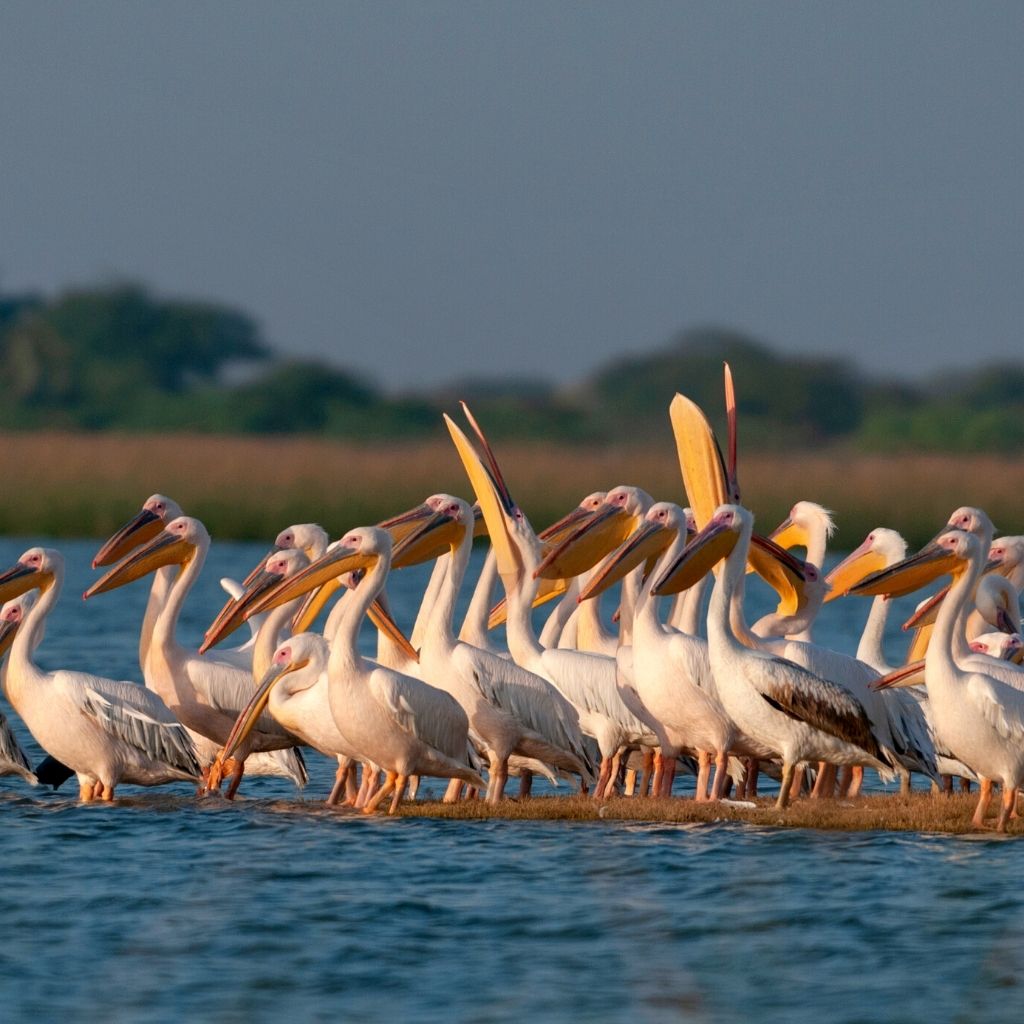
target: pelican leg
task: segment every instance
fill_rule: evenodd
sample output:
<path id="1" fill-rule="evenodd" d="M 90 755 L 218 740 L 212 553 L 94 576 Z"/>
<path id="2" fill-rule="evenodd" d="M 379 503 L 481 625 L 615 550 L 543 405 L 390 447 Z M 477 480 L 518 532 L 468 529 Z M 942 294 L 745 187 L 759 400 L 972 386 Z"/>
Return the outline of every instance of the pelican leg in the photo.
<path id="1" fill-rule="evenodd" d="M 838 792 L 837 794 L 839 798 L 846 798 L 849 794 L 852 781 L 852 768 L 849 766 L 844 766 L 839 770 L 838 777 Z"/>
<path id="2" fill-rule="evenodd" d="M 410 775 L 408 778 L 408 787 L 406 793 L 407 796 L 410 801 L 416 801 L 421 780 L 421 775 Z"/>
<path id="3" fill-rule="evenodd" d="M 531 795 L 534 773 L 527 769 L 522 769 L 520 776 L 520 782 L 518 795 L 519 799 L 529 799 Z"/>
<path id="4" fill-rule="evenodd" d="M 962 776 L 960 779 L 960 791 L 963 793 L 971 793 L 971 780 Z"/>
<path id="5" fill-rule="evenodd" d="M 352 765 L 350 759 L 339 757 L 338 762 L 335 779 L 332 789 L 326 800 L 327 806 L 333 806 L 339 803 L 343 790 L 348 796 L 348 786 L 352 770 Z"/>
<path id="6" fill-rule="evenodd" d="M 788 762 L 784 762 L 778 797 L 775 805 L 778 810 L 786 809 L 789 803 L 790 797 L 790 791 L 793 783 L 795 764 Z"/>
<path id="7" fill-rule="evenodd" d="M 384 785 L 380 787 L 362 809 L 363 814 L 370 814 L 375 812 L 377 808 L 384 799 L 395 787 L 398 777 L 398 773 L 391 771 L 387 771 Z"/>
<path id="8" fill-rule="evenodd" d="M 900 787 L 900 796 L 909 796 L 911 792 L 912 788 L 911 772 L 901 766 L 897 771 L 899 777 Z"/>
<path id="9" fill-rule="evenodd" d="M 709 752 L 704 750 L 698 750 L 698 773 L 696 783 L 695 796 L 695 800 L 699 802 L 705 802 L 708 798 L 708 788 L 710 773 L 711 756 Z"/>
<path id="10" fill-rule="evenodd" d="M 984 828 L 984 821 L 992 796 L 993 782 L 989 779 L 984 777 L 980 777 L 980 790 L 978 803 L 974 814 L 972 818 L 972 825 L 976 828 Z"/>
<path id="11" fill-rule="evenodd" d="M 861 765 L 853 765 L 851 772 L 851 781 L 847 796 L 852 799 L 859 797 L 864 777 L 864 767 Z"/>
<path id="12" fill-rule="evenodd" d="M 442 803 L 451 804 L 458 802 L 461 797 L 464 784 L 459 778 L 451 778 L 447 787 Z"/>
<path id="13" fill-rule="evenodd" d="M 711 796 L 712 801 L 718 801 L 722 799 L 725 792 L 726 784 L 728 780 L 728 754 L 726 750 L 718 751 L 715 757 L 715 768 L 714 781 Z"/>
<path id="14" fill-rule="evenodd" d="M 635 796 L 638 775 L 635 769 L 627 768 L 624 780 L 624 795 L 630 797 Z"/>
<path id="15" fill-rule="evenodd" d="M 646 796 L 651 790 L 651 784 L 657 753 L 654 749 L 648 748 L 644 750 L 643 761 L 643 765 L 639 787 L 641 796 Z"/>
<path id="16" fill-rule="evenodd" d="M 502 798 L 508 777 L 508 758 L 500 759 L 496 757 L 492 759 L 486 802 L 492 805 L 497 804 Z"/>
<path id="17" fill-rule="evenodd" d="M 611 766 L 606 783 L 605 790 L 603 794 L 604 798 L 609 798 L 615 794 L 621 762 L 621 751 L 617 749 L 611 760 Z"/>
<path id="18" fill-rule="evenodd" d="M 791 778 L 791 782 L 787 802 L 798 798 L 801 794 L 805 780 L 805 764 L 801 763 L 795 766 Z"/>
<path id="19" fill-rule="evenodd" d="M 1007 830 L 1007 823 L 1013 813 L 1016 804 L 1018 789 L 1007 786 L 1004 781 L 1003 787 L 1000 812 L 996 827 L 996 831 L 1004 834 Z"/>
<path id="20" fill-rule="evenodd" d="M 651 795 L 659 798 L 662 794 L 662 780 L 666 762 L 664 755 L 659 748 L 654 754 L 654 761 L 651 788 Z"/>
<path id="21" fill-rule="evenodd" d="M 408 785 L 409 776 L 405 775 L 399 774 L 396 779 L 394 786 L 393 795 L 389 811 L 389 815 L 394 815 L 397 811 L 399 805 Z"/>
<path id="22" fill-rule="evenodd" d="M 953 794 L 953 775 L 942 775 L 942 791 L 944 795 L 949 796 Z"/>
<path id="23" fill-rule="evenodd" d="M 818 774 L 811 792 L 811 799 L 829 799 L 834 796 L 837 771 L 835 764 L 819 761 Z"/>
<path id="24" fill-rule="evenodd" d="M 225 764 L 226 769 L 231 765 L 231 781 L 224 797 L 229 800 L 233 800 L 236 794 L 244 774 L 244 760 L 237 760 L 233 758 L 228 760 Z"/>
<path id="25" fill-rule="evenodd" d="M 362 784 L 359 798 L 356 805 L 363 808 L 373 797 L 378 788 L 379 782 L 379 771 L 374 767 L 364 764 Z"/>
<path id="26" fill-rule="evenodd" d="M 672 797 L 672 791 L 678 760 L 674 755 L 670 757 L 663 757 L 663 768 L 660 781 L 660 788 L 657 796 L 668 798 Z"/>
<path id="27" fill-rule="evenodd" d="M 598 779 L 594 789 L 593 799 L 602 799 L 611 772 L 612 758 L 606 757 L 602 757 Z"/>
<path id="28" fill-rule="evenodd" d="M 93 782 L 87 780 L 85 781 L 79 780 L 79 800 L 83 803 L 91 802 L 93 799 L 93 794 L 94 786 Z"/>
<path id="29" fill-rule="evenodd" d="M 759 759 L 755 758 L 748 758 L 746 766 L 746 776 L 744 796 L 746 800 L 753 800 L 757 798 L 758 794 L 757 786 L 759 773 Z"/>
<path id="30" fill-rule="evenodd" d="M 108 785 L 99 781 L 97 784 L 98 798 L 104 802 L 113 802 L 115 798 L 115 784 Z"/>

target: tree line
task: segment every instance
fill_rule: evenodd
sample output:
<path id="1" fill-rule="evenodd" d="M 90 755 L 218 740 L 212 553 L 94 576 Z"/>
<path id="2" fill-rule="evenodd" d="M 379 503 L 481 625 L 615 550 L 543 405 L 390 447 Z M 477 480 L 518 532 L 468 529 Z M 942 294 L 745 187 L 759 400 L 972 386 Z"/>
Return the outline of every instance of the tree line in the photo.
<path id="1" fill-rule="evenodd" d="M 688 330 L 652 353 L 614 359 L 574 386 L 560 388 L 542 380 L 464 380 L 428 393 L 390 397 L 369 380 L 316 361 L 283 359 L 265 342 L 255 321 L 243 312 L 214 303 L 159 297 L 140 284 L 125 283 L 67 291 L 52 297 L 34 294 L 0 296 L 0 430 L 54 429 L 171 432 L 307 433 L 349 439 L 409 438 L 439 433 L 440 412 L 461 398 L 469 400 L 492 436 L 586 443 L 614 443 L 667 437 L 667 406 L 673 391 L 684 391 L 721 423 L 723 359 L 731 363 L 736 381 L 745 448 L 844 445 L 868 451 L 927 450 L 1021 452 L 1024 448 L 1024 363 L 984 366 L 913 382 L 875 380 L 843 359 L 783 355 L 757 339 L 719 328 Z"/>

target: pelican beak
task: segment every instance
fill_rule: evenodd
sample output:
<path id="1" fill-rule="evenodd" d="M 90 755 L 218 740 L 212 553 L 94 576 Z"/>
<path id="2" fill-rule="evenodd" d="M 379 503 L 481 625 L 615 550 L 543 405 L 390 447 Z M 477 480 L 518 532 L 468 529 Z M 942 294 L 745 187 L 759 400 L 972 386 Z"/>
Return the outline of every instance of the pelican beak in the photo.
<path id="1" fill-rule="evenodd" d="M 655 522 L 644 521 L 641 525 L 613 555 L 598 573 L 594 574 L 578 596 L 579 603 L 598 595 L 623 578 L 636 567 L 659 554 L 674 538 L 677 531 Z"/>
<path id="2" fill-rule="evenodd" d="M 676 444 L 678 458 L 689 505 L 693 511 L 698 528 L 708 523 L 719 506 L 730 501 L 731 488 L 721 451 L 711 427 L 700 408 L 691 400 L 677 393 L 670 404 L 670 417 Z"/>
<path id="3" fill-rule="evenodd" d="M 943 602 L 951 589 L 951 585 L 947 585 L 921 604 L 902 626 L 903 631 L 933 626 L 937 618 L 938 612 Z"/>
<path id="4" fill-rule="evenodd" d="M 1011 635 L 1018 633 L 1020 627 L 1018 622 L 1015 622 L 1009 611 L 1002 607 L 998 607 L 996 614 L 996 626 L 999 631 Z"/>
<path id="5" fill-rule="evenodd" d="M 270 558 L 279 554 L 286 549 L 276 545 L 271 550 L 267 552 L 248 574 L 242 582 L 243 589 L 247 590 L 254 581 L 265 571 L 264 567 Z"/>
<path id="6" fill-rule="evenodd" d="M 111 564 L 120 560 L 140 545 L 146 543 L 159 535 L 165 525 L 163 519 L 149 510 L 144 508 L 105 542 L 91 562 L 94 569 Z"/>
<path id="7" fill-rule="evenodd" d="M 514 532 L 525 523 L 525 517 L 514 501 L 505 483 L 493 451 L 465 403 L 462 408 L 481 446 L 481 456 L 465 434 L 446 413 L 444 419 L 479 503 L 496 556 L 498 572 L 507 587 L 514 587 L 523 576 L 524 569 L 522 560 L 513 537 Z"/>
<path id="8" fill-rule="evenodd" d="M 538 534 L 539 539 L 554 545 L 559 544 L 582 523 L 588 520 L 597 510 L 578 505 L 562 518 L 547 527 Z"/>
<path id="9" fill-rule="evenodd" d="M 163 530 L 143 547 L 137 550 L 91 585 L 83 595 L 85 599 L 130 583 L 164 566 L 184 564 L 193 556 L 195 549 L 193 544 Z"/>
<path id="10" fill-rule="evenodd" d="M 769 538 L 781 547 L 787 549 L 794 547 L 806 547 L 808 543 L 807 531 L 801 526 L 788 517 L 769 535 Z"/>
<path id="11" fill-rule="evenodd" d="M 538 581 L 538 587 L 532 603 L 532 608 L 537 608 L 564 594 L 568 589 L 569 581 L 564 579 L 549 579 L 543 578 Z M 503 596 L 490 611 L 487 625 L 488 631 L 505 623 L 507 616 L 507 601 Z"/>
<path id="12" fill-rule="evenodd" d="M 395 544 L 392 551 L 392 568 L 403 568 L 435 559 L 446 553 L 451 547 L 458 544 L 463 535 L 463 525 L 458 519 L 444 512 L 436 512 L 425 504 L 419 507 L 422 511 L 418 523 Z"/>
<path id="13" fill-rule="evenodd" d="M 917 659 L 871 682 L 868 688 L 877 691 L 894 688 L 910 687 L 924 682 L 924 675 L 925 663 L 923 659 Z"/>
<path id="14" fill-rule="evenodd" d="M 410 641 L 392 617 L 386 606 L 376 598 L 371 604 L 367 612 L 368 617 L 376 629 L 393 643 L 413 662 L 419 662 L 419 653 L 412 645 Z"/>
<path id="15" fill-rule="evenodd" d="M 231 757 L 255 727 L 268 702 L 272 688 L 285 676 L 306 666 L 310 661 L 306 659 L 287 665 L 272 665 L 264 675 L 250 701 L 240 713 L 231 730 L 219 759 L 222 763 Z"/>
<path id="16" fill-rule="evenodd" d="M 415 506 L 407 511 L 381 521 L 377 525 L 381 528 L 385 529 L 391 534 L 393 545 L 393 551 L 407 535 L 416 530 L 422 522 L 433 514 L 433 509 L 424 503 Z"/>
<path id="17" fill-rule="evenodd" d="M 251 581 L 238 599 L 229 599 L 205 634 L 204 640 L 198 652 L 202 654 L 241 626 L 246 619 L 246 613 L 249 607 L 280 583 L 285 578 L 280 574 L 261 569 L 250 574 Z"/>
<path id="18" fill-rule="evenodd" d="M 870 542 L 866 540 L 826 575 L 825 581 L 830 585 L 831 589 L 824 599 L 825 604 L 846 594 L 850 589 L 870 574 L 885 569 L 884 557 L 872 549 Z"/>
<path id="19" fill-rule="evenodd" d="M 881 594 L 893 597 L 904 596 L 925 586 L 944 574 L 958 573 L 960 561 L 948 551 L 933 540 L 914 555 L 868 576 L 848 590 L 850 594 L 861 596 L 875 596 Z"/>
<path id="20" fill-rule="evenodd" d="M 21 625 L 21 621 L 3 620 L 0 623 L 0 661 L 12 645 L 16 636 L 18 629 Z"/>
<path id="21" fill-rule="evenodd" d="M 323 556 L 299 572 L 282 581 L 278 586 L 264 594 L 247 608 L 244 614 L 246 620 L 254 614 L 270 610 L 306 594 L 315 588 L 348 572 L 362 568 L 369 568 L 377 559 L 377 555 L 369 555 L 356 550 L 339 546 L 326 552 Z"/>
<path id="22" fill-rule="evenodd" d="M 533 574 L 535 578 L 571 579 L 590 569 L 628 538 L 636 518 L 621 508 L 606 505 L 593 512 L 565 534 L 561 542 L 549 550 Z"/>
<path id="23" fill-rule="evenodd" d="M 739 535 L 734 529 L 712 520 L 696 535 L 692 541 L 654 583 L 651 589 L 652 595 L 660 596 L 678 593 L 695 584 L 719 562 L 729 554 L 735 546 Z"/>
<path id="24" fill-rule="evenodd" d="M 780 614 L 791 615 L 798 611 L 806 597 L 805 590 L 806 579 L 804 563 L 774 541 L 754 533 L 751 537 L 751 544 L 748 555 L 748 562 L 755 572 L 776 591 L 780 598 L 778 609 Z"/>
<path id="25" fill-rule="evenodd" d="M 341 576 L 326 582 L 318 588 L 311 590 L 306 596 L 292 620 L 291 632 L 295 634 L 309 630 L 331 597 L 345 585 Z"/>
<path id="26" fill-rule="evenodd" d="M 20 596 L 33 588 L 43 590 L 50 584 L 42 582 L 44 575 L 48 581 L 52 581 L 52 575 L 48 573 L 42 573 L 38 570 L 26 565 L 19 561 L 0 575 L 0 603 L 7 601 Z"/>
<path id="27" fill-rule="evenodd" d="M 910 644 L 907 651 L 906 658 L 907 663 L 923 659 L 926 655 L 933 629 L 933 625 L 926 625 L 916 628 Z"/>

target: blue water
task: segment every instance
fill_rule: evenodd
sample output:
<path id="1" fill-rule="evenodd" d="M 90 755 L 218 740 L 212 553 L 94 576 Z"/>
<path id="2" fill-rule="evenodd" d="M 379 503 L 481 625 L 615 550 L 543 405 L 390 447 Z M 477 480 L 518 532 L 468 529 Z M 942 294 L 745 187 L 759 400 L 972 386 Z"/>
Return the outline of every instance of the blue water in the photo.
<path id="1" fill-rule="evenodd" d="M 1024 922 L 1019 891 L 1024 846 L 1012 839 L 773 830 L 733 824 L 700 825 L 465 822 L 360 817 L 321 807 L 333 770 L 326 760 L 310 754 L 311 783 L 301 797 L 283 780 L 247 779 L 238 803 L 194 799 L 187 785 L 147 791 L 125 786 L 117 806 L 76 805 L 77 787 L 54 794 L 0 779 L 0 1000 L 4 1020 L 203 1021 L 621 1021 L 965 1022 L 1022 1020 L 1018 987 L 1024 978 Z M 137 679 L 136 643 L 146 589 L 141 582 L 84 604 L 78 596 L 95 575 L 88 567 L 95 543 L 61 543 L 69 562 L 69 583 L 40 650 L 41 663 Z M 265 547 L 217 544 L 182 627 L 196 641 L 223 601 L 216 578 L 244 575 Z M 826 606 L 818 639 L 850 650 L 867 608 L 857 601 Z M 424 576 L 410 569 L 396 578 L 392 596 L 401 620 L 407 622 Z M 0 569 L 14 562 L 28 541 L 0 540 Z M 33 759 L 42 755 L 21 731 Z"/>

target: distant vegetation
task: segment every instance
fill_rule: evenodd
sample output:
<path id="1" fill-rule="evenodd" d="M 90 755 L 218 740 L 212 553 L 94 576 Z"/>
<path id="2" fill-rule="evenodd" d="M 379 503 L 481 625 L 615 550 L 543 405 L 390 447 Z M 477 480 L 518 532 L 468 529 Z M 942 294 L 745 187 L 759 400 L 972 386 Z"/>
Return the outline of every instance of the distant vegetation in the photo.
<path id="1" fill-rule="evenodd" d="M 397 397 L 385 395 L 372 382 L 317 362 L 281 359 L 271 351 L 254 321 L 244 313 L 212 303 L 158 298 L 141 285 L 121 285 L 64 292 L 56 297 L 0 294 L 0 430 L 58 429 L 100 431 L 309 434 L 354 441 L 440 437 L 440 412 L 465 397 L 493 437 L 603 444 L 669 438 L 667 406 L 674 391 L 685 392 L 721 422 L 723 358 L 731 363 L 737 383 L 744 450 L 835 445 L 880 453 L 913 450 L 1019 453 L 1024 449 L 1024 364 L 989 366 L 915 383 L 871 380 L 846 361 L 782 355 L 750 337 L 716 329 L 690 330 L 650 355 L 616 359 L 573 387 L 560 390 L 542 381 L 465 381 L 437 392 Z"/>

